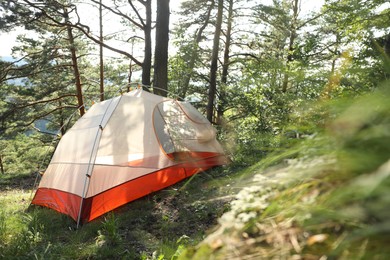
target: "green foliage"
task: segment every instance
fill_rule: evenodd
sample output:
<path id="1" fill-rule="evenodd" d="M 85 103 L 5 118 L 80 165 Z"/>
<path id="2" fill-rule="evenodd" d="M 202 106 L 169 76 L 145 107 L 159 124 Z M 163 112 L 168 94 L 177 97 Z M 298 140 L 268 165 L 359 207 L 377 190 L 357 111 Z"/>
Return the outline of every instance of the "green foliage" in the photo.
<path id="1" fill-rule="evenodd" d="M 108 247 L 118 245 L 121 241 L 121 237 L 119 233 L 118 234 L 118 229 L 119 225 L 118 220 L 115 216 L 114 213 L 109 213 L 108 215 L 104 217 L 104 221 L 102 223 L 102 230 L 98 230 L 98 235 L 96 238 L 96 242 L 99 247 L 106 246 Z"/>
<path id="2" fill-rule="evenodd" d="M 381 89 L 353 100 L 341 99 L 337 102 L 323 102 L 319 109 L 307 112 L 302 121 L 310 120 L 321 109 L 327 116 L 326 131 L 317 131 L 314 123 L 310 127 L 318 135 L 304 138 L 291 147 L 270 154 L 245 173 L 247 180 L 242 190 L 237 193 L 229 211 L 220 218 L 220 227 L 206 239 L 198 250 L 187 249 L 181 259 L 197 259 L 199 253 L 205 258 L 213 257 L 223 259 L 233 255 L 237 256 L 268 258 L 280 257 L 288 259 L 295 255 L 319 257 L 323 256 L 335 258 L 362 259 L 370 258 L 387 259 L 390 253 L 386 246 L 386 239 L 390 233 L 389 212 L 390 168 L 389 164 L 390 144 L 390 121 L 389 84 L 385 83 Z M 248 175 L 253 178 L 248 181 Z"/>
<path id="3" fill-rule="evenodd" d="M 33 135 L 27 136 L 23 134 L 19 134 L 12 140 L 0 140 L 1 145 L 0 152 L 2 155 L 3 166 L 5 174 L 10 175 L 9 177 L 12 178 L 12 175 L 19 174 L 23 174 L 27 176 L 37 172 L 40 168 L 45 166 L 50 158 L 50 153 L 54 150 L 50 145 L 46 145 L 45 142 L 40 140 L 41 136 L 39 135 Z"/>

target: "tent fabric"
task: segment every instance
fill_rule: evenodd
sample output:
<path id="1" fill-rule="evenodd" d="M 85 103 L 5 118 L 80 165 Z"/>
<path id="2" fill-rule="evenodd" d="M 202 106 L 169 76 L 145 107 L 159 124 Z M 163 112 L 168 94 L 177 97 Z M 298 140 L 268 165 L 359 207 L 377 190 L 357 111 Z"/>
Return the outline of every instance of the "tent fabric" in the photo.
<path id="1" fill-rule="evenodd" d="M 43 175 L 32 203 L 48 207 L 70 216 L 78 222 L 87 222 L 105 213 L 136 199 L 169 186 L 199 172 L 228 162 L 221 146 L 216 139 L 216 130 L 191 104 L 155 95 L 140 89 L 122 95 L 93 105 L 84 116 L 79 119 L 74 125 L 62 138 L 59 143 L 48 167 Z"/>

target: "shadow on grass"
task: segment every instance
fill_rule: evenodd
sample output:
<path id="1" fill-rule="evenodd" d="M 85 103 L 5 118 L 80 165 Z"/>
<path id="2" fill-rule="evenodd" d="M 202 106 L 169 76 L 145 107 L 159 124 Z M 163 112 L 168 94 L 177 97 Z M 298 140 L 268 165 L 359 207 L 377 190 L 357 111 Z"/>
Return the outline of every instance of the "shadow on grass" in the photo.
<path id="1" fill-rule="evenodd" d="M 3 191 L 13 189 L 32 189 L 36 176 L 35 174 L 29 173 L 24 173 L 20 174 L 6 174 L 0 175 L 0 192 Z"/>
<path id="2" fill-rule="evenodd" d="M 23 259 L 35 258 L 40 259 L 54 258 L 69 259 L 119 259 L 148 259 L 159 256 L 169 259 L 176 254 L 183 247 L 187 245 L 195 245 L 203 239 L 206 231 L 215 225 L 218 219 L 228 207 L 229 201 L 225 196 L 230 193 L 230 186 L 227 186 L 225 168 L 221 167 L 197 175 L 190 180 L 185 180 L 169 188 L 147 196 L 124 206 L 76 229 L 76 224 L 70 217 L 46 208 L 35 206 L 31 206 L 28 211 L 21 209 L 17 211 L 5 209 L 5 227 L 4 238 L 0 244 L 0 258 L 10 259 L 14 258 Z M 31 182 L 27 185 L 30 189 L 34 180 L 28 175 L 0 179 L 9 189 L 25 187 L 21 182 Z M 13 214 L 13 223 L 9 222 L 9 216 Z"/>

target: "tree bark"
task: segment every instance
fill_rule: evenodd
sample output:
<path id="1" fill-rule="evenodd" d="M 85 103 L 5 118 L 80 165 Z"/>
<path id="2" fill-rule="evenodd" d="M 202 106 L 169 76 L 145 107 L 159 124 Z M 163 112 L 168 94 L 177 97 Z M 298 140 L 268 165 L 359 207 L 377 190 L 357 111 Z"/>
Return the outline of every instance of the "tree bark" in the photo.
<path id="1" fill-rule="evenodd" d="M 74 72 L 75 81 L 77 98 L 79 111 L 81 116 L 85 115 L 85 110 L 82 91 L 82 86 L 81 82 L 80 75 L 77 58 L 75 45 L 74 38 L 72 31 L 72 27 L 69 25 L 67 25 L 68 40 L 69 42 L 71 55 L 73 72 Z M 65 23 L 69 23 L 69 17 L 66 8 L 64 8 Z"/>
<path id="2" fill-rule="evenodd" d="M 225 89 L 227 82 L 228 74 L 228 70 L 230 62 L 230 53 L 231 35 L 233 16 L 233 6 L 234 0 L 229 0 L 228 17 L 227 26 L 226 37 L 224 53 L 224 58 L 222 66 L 221 86 L 220 91 L 219 100 L 217 110 L 217 124 L 222 124 L 222 120 L 225 107 L 226 103 L 225 97 L 226 93 L 225 94 Z"/>
<path id="3" fill-rule="evenodd" d="M 216 92 L 217 78 L 218 60 L 219 46 L 221 30 L 222 21 L 223 5 L 223 0 L 218 0 L 218 13 L 217 18 L 213 43 L 212 57 L 211 61 L 210 74 L 210 83 L 208 95 L 208 103 L 206 108 L 207 110 L 207 118 L 212 124 L 213 120 L 214 108 L 214 103 Z"/>
<path id="4" fill-rule="evenodd" d="M 3 175 L 5 174 L 5 172 L 3 164 L 3 158 L 2 160 L 3 155 L 1 153 L 0 155 L 0 170 Z"/>
<path id="5" fill-rule="evenodd" d="M 102 44 L 101 44 L 99 44 L 99 48 L 100 52 L 99 51 L 100 61 L 100 101 L 104 101 L 105 97 L 104 96 L 104 72 L 103 53 L 103 48 Z M 103 43 L 103 23 L 102 18 L 103 20 L 102 13 L 102 0 L 100 0 L 99 11 L 99 20 L 100 34 L 99 38 L 100 42 Z"/>
<path id="6" fill-rule="evenodd" d="M 144 3 L 146 10 L 146 18 L 144 28 L 144 48 L 145 54 L 142 66 L 142 84 L 148 86 L 152 85 L 151 84 L 152 52 L 152 42 L 151 37 L 152 21 L 151 4 L 151 0 L 146 0 Z"/>
<path id="7" fill-rule="evenodd" d="M 169 31 L 169 17 L 170 13 L 169 6 L 169 0 L 158 0 L 157 3 L 156 33 L 155 55 L 153 92 L 158 95 L 167 96 L 168 86 L 168 53 Z"/>

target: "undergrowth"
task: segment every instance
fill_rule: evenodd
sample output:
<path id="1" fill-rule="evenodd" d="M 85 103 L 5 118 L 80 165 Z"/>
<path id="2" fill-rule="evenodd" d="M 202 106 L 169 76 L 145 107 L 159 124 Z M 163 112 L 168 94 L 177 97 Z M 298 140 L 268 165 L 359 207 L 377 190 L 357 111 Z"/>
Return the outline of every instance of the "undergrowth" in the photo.
<path id="1" fill-rule="evenodd" d="M 390 229 L 390 177 L 390 106 L 388 90 L 382 90 L 356 99 L 347 104 L 345 100 L 318 103 L 291 115 L 291 123 L 276 135 L 266 135 L 261 137 L 244 152 L 245 144 L 240 144 L 230 166 L 217 168 L 197 175 L 178 184 L 135 201 L 103 216 L 77 229 L 73 219 L 46 208 L 29 207 L 31 193 L 26 184 L 32 184 L 33 179 L 25 174 L 0 176 L 0 259 L 231 259 L 389 259 L 390 251 L 387 246 Z"/>
<path id="2" fill-rule="evenodd" d="M 346 100 L 319 103 L 299 115 L 304 121 L 305 130 L 309 133 L 293 146 L 283 151 L 275 151 L 244 172 L 247 180 L 242 190 L 238 192 L 231 204 L 231 210 L 223 215 L 219 220 L 219 227 L 201 243 L 195 247 L 188 247 L 179 259 L 364 259 L 389 259 L 390 251 L 387 246 L 387 239 L 390 234 L 390 104 L 390 93 L 388 89 L 383 89 L 358 98 L 346 104 Z M 310 120 L 321 114 L 322 121 Z M 299 131 L 300 124 L 288 126 Z"/>

